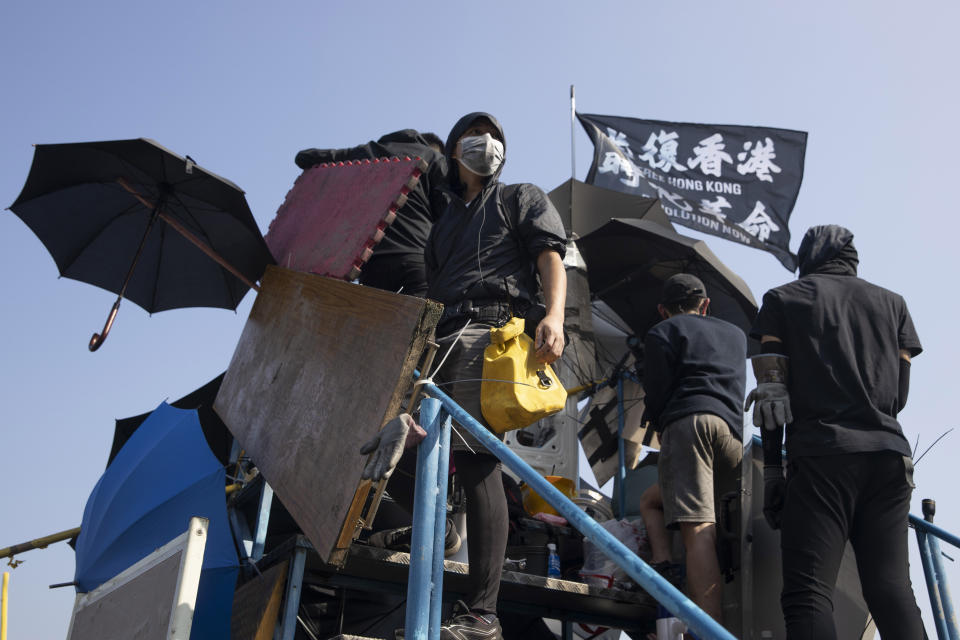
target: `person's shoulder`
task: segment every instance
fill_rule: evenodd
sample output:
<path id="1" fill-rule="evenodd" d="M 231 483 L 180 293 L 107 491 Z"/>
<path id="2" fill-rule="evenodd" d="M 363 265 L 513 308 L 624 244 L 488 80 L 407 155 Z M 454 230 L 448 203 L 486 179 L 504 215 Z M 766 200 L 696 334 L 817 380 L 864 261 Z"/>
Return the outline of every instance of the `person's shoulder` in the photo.
<path id="1" fill-rule="evenodd" d="M 875 292 L 879 295 L 895 299 L 902 300 L 903 298 L 900 294 L 892 290 L 859 277 L 853 277 L 852 279 L 858 284 L 856 285 L 866 289 Z"/>
<path id="2" fill-rule="evenodd" d="M 725 340 L 735 340 L 741 342 L 745 347 L 747 339 L 746 335 L 740 327 L 726 320 L 713 316 L 707 316 L 703 318 L 707 320 L 712 331 L 723 336 Z"/>
<path id="3" fill-rule="evenodd" d="M 550 202 L 545 191 L 536 185 L 531 183 L 518 183 L 506 184 L 500 183 L 503 189 L 508 193 L 516 193 L 521 200 L 544 200 Z"/>

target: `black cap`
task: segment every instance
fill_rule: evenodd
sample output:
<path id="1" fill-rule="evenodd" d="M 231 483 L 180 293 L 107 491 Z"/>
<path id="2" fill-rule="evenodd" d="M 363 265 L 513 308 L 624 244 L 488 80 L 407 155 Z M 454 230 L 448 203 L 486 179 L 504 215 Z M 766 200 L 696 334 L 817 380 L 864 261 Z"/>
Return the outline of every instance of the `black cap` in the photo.
<path id="1" fill-rule="evenodd" d="M 704 285 L 700 279 L 690 274 L 680 273 L 672 276 L 666 280 L 663 286 L 661 298 L 661 304 L 670 304 L 680 302 L 688 298 L 696 296 L 706 298 L 706 290 Z"/>

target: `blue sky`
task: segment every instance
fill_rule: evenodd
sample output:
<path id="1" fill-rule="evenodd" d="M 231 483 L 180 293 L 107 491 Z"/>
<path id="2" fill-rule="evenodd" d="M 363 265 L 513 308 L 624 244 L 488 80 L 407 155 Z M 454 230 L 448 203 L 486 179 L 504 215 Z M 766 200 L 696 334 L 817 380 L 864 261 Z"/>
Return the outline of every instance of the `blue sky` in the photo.
<path id="1" fill-rule="evenodd" d="M 505 182 L 533 182 L 548 190 L 570 177 L 569 85 L 575 84 L 580 111 L 678 121 L 772 126 L 809 131 L 805 180 L 791 221 L 794 251 L 806 226 L 836 222 L 854 230 L 863 277 L 904 294 L 926 350 L 914 363 L 909 404 L 900 417 L 911 443 L 919 436 L 921 450 L 956 422 L 950 384 L 956 367 L 956 217 L 950 187 L 954 183 L 958 6 L 953 2 L 925 2 L 922 9 L 895 2 L 599 2 L 459 3 L 209 2 L 58 2 L 9 0 L 0 5 L 0 78 L 3 106 L 0 134 L 0 202 L 13 203 L 27 175 L 34 144 L 149 137 L 242 186 L 264 232 L 297 174 L 292 157 L 300 148 L 350 146 L 406 126 L 445 134 L 461 114 L 478 109 L 498 115 L 508 137 Z M 226 367 L 254 297 L 250 294 L 238 310 L 176 310 L 154 316 L 126 302 L 107 344 L 93 355 L 85 348 L 90 335 L 101 328 L 114 296 L 91 286 L 57 277 L 56 265 L 25 225 L 9 211 L 0 215 L 0 331 L 0 460 L 5 488 L 0 506 L 0 547 L 78 525 L 85 500 L 107 461 L 114 419 L 140 413 L 198 387 Z M 46 585 L 73 579 L 73 553 L 63 545 L 27 554 L 11 576 L 11 638 L 63 638 L 73 597 L 69 589 L 50 591 Z M 960 532 L 960 497 L 953 489 L 952 465 L 960 434 L 950 434 L 917 467 L 914 513 L 922 496 L 938 500 L 939 524 Z M 710 238 L 710 247 L 747 281 L 756 296 L 792 278 L 772 256 Z M 592 150 L 584 133 L 576 131 L 576 177 L 585 178 Z M 917 600 L 928 609 L 923 588 Z"/>

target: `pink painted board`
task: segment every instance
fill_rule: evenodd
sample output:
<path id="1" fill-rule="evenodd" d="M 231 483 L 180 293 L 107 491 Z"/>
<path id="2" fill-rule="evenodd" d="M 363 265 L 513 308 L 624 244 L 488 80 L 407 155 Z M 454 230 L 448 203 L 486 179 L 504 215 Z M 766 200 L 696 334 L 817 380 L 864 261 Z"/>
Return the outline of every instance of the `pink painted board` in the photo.
<path id="1" fill-rule="evenodd" d="M 350 280 L 356 278 L 386 228 L 394 219 L 398 208 L 402 207 L 410 190 L 415 186 L 426 166 L 422 159 L 408 157 L 365 160 L 317 165 L 303 172 L 287 195 L 270 227 L 265 239 L 278 265 L 291 270 Z"/>

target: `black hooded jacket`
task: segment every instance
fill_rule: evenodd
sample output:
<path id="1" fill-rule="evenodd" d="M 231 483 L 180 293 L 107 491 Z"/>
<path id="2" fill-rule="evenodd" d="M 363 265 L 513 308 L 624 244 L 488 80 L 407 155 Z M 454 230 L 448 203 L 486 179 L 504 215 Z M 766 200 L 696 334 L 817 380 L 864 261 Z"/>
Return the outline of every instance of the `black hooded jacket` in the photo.
<path id="1" fill-rule="evenodd" d="M 858 258 L 851 232 L 841 226 L 829 225 L 809 228 L 798 251 L 800 278 L 766 293 L 751 335 L 757 338 L 767 335 L 782 339 L 785 354 L 790 358 L 788 384 L 794 422 L 787 427 L 787 452 L 790 457 L 891 450 L 907 456 L 912 453 L 896 418 L 898 408 L 899 352 L 902 348 L 914 356 L 923 351 L 903 297 L 857 277 Z"/>
<path id="2" fill-rule="evenodd" d="M 428 297 L 449 306 L 468 300 L 476 304 L 517 301 L 520 309 L 537 299 L 536 259 L 543 250 L 555 250 L 562 258 L 565 253 L 566 235 L 558 213 L 544 192 L 533 184 L 505 185 L 498 180 L 502 167 L 489 179 L 479 195 L 470 204 L 463 201 L 457 161 L 452 157 L 459 139 L 473 121 L 483 117 L 495 127 L 507 151 L 502 128 L 492 115 L 476 111 L 461 118 L 452 129 L 446 142 L 445 152 L 449 170 L 448 185 L 438 190 L 435 202 L 443 209 L 428 239 L 425 255 L 429 283 Z"/>
<path id="3" fill-rule="evenodd" d="M 418 131 L 411 129 L 405 129 L 382 136 L 379 140 L 355 147 L 344 149 L 305 149 L 296 154 L 295 161 L 298 167 L 305 169 L 324 163 L 391 157 L 419 157 L 427 162 L 428 167 L 416 186 L 408 195 L 407 202 L 398 210 L 396 219 L 387 229 L 383 238 L 375 247 L 374 258 L 381 258 L 388 255 L 421 257 L 429 234 L 435 219 L 435 213 L 430 200 L 430 194 L 434 188 L 445 183 L 446 160 L 432 148 Z"/>

